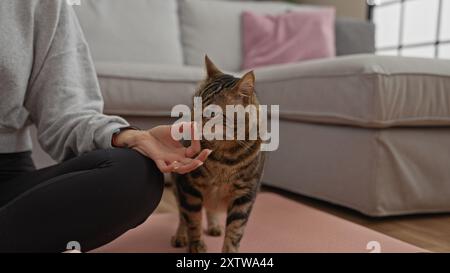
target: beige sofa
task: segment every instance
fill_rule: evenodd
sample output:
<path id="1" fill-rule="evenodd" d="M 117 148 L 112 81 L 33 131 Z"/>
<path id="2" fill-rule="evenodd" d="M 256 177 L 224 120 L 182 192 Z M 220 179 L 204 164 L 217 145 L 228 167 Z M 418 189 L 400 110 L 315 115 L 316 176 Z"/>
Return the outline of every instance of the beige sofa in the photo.
<path id="1" fill-rule="evenodd" d="M 257 80 L 256 88 L 263 104 L 280 104 L 280 148 L 269 155 L 264 178 L 266 184 L 348 207 L 373 216 L 450 211 L 450 145 L 450 61 L 363 55 L 351 55 L 334 58 L 260 68 L 255 71 Z M 239 74 L 241 57 L 240 44 L 239 15 L 242 10 L 276 13 L 291 9 L 315 7 L 273 3 L 254 3 L 211 0 L 84 0 L 76 10 L 92 51 L 105 101 L 105 113 L 125 116 L 132 124 L 145 128 L 170 122 L 169 114 L 173 104 L 188 104 L 197 84 L 204 76 L 201 66 L 203 53 L 208 53 L 222 68 Z M 373 51 L 373 26 L 368 23 L 338 19 L 336 29 L 338 53 L 361 53 Z M 39 166 L 49 164 L 51 159 L 44 157 L 37 144 L 34 155 Z"/>

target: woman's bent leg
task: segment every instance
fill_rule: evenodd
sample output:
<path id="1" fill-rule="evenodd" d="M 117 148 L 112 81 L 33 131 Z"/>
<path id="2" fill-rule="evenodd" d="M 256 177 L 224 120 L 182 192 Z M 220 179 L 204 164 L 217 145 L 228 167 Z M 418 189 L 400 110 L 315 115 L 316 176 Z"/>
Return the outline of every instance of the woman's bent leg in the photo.
<path id="1" fill-rule="evenodd" d="M 108 150 L 100 150 L 89 153 L 52 167 L 36 171 L 26 173 L 2 184 L 0 188 L 0 215 L 0 252 L 59 252 L 64 251 L 69 240 L 79 242 L 83 251 L 91 250 L 111 241 L 130 229 L 144 222 L 157 206 L 161 198 L 164 185 L 162 173 L 158 170 L 154 162 L 133 150 L 127 149 L 112 149 Z"/>

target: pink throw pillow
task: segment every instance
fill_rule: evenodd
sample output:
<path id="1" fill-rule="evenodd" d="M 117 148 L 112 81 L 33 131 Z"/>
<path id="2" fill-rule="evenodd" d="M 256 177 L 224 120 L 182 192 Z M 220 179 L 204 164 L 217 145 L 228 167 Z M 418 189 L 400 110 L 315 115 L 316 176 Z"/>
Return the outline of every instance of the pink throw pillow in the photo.
<path id="1" fill-rule="evenodd" d="M 243 33 L 243 44 L 244 58 L 242 66 L 244 70 L 266 65 L 288 63 L 311 59 L 320 58 L 334 57 L 336 53 L 335 42 L 335 8 L 321 8 L 312 10 L 293 11 L 278 15 L 260 15 L 250 12 L 245 11 L 242 15 Z"/>

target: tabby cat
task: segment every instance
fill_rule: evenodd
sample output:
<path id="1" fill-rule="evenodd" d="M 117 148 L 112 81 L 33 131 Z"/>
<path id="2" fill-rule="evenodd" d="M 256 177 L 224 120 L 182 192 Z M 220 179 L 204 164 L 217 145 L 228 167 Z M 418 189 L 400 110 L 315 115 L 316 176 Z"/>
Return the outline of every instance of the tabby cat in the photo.
<path id="1" fill-rule="evenodd" d="M 246 140 L 201 140 L 202 149 L 209 149 L 213 151 L 204 164 L 193 172 L 183 175 L 173 175 L 175 185 L 174 190 L 177 198 L 179 210 L 179 225 L 176 233 L 172 238 L 172 246 L 177 247 L 187 246 L 189 252 L 193 253 L 206 252 L 206 246 L 202 238 L 202 208 L 205 208 L 207 220 L 207 228 L 206 233 L 211 236 L 221 236 L 222 230 L 217 213 L 226 210 L 227 214 L 225 230 L 225 237 L 222 252 L 238 252 L 240 242 L 258 190 L 263 172 L 265 154 L 260 151 L 261 141 L 259 137 L 255 140 L 248 140 L 248 131 L 251 126 L 258 126 L 254 124 L 246 124 Z M 205 56 L 205 62 L 207 77 L 201 84 L 195 95 L 202 98 L 203 108 L 214 103 L 224 109 L 226 105 L 255 105 L 257 109 L 259 105 L 254 88 L 255 78 L 253 72 L 246 73 L 241 79 L 223 73 Z M 203 123 L 207 122 L 204 118 Z"/>

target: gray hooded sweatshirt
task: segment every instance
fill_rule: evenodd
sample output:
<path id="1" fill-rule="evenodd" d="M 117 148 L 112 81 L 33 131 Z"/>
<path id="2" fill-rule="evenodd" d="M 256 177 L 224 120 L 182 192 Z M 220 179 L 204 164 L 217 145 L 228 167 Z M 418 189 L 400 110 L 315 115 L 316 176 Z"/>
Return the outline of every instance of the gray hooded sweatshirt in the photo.
<path id="1" fill-rule="evenodd" d="M 12 153 L 32 150 L 29 128 L 33 123 L 37 127 L 39 143 L 54 159 L 60 161 L 92 150 L 110 148 L 112 134 L 115 129 L 129 125 L 121 118 L 102 114 L 103 102 L 96 74 L 87 44 L 72 7 L 64 0 L 0 0 L 0 153 Z"/>

